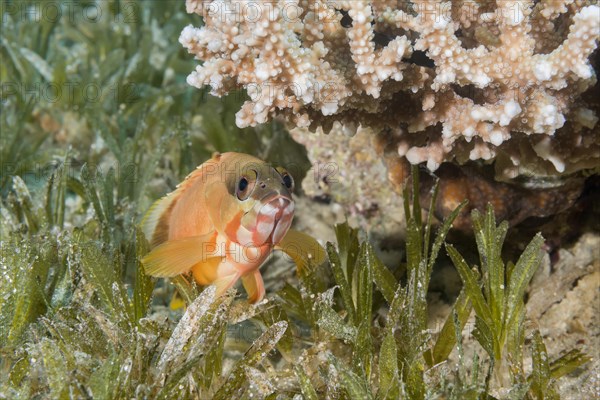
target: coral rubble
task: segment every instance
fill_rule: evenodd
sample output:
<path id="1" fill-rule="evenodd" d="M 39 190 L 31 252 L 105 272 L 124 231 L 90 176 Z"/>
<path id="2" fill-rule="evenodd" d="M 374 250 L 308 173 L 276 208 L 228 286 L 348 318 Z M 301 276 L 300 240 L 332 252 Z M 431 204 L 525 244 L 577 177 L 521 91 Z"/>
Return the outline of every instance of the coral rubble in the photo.
<path id="1" fill-rule="evenodd" d="M 380 162 L 380 155 L 373 143 L 376 138 L 369 129 L 359 128 L 354 136 L 350 137 L 344 134 L 344 128 L 339 124 L 335 124 L 328 135 L 319 132 L 308 135 L 305 129 L 297 128 L 290 131 L 293 139 L 306 146 L 312 166 L 302 184 L 305 195 L 322 202 L 333 204 L 333 208 L 340 204 L 352 222 L 380 236 L 393 235 L 404 221 L 401 197 L 388 182 L 388 172 L 384 163 Z"/>

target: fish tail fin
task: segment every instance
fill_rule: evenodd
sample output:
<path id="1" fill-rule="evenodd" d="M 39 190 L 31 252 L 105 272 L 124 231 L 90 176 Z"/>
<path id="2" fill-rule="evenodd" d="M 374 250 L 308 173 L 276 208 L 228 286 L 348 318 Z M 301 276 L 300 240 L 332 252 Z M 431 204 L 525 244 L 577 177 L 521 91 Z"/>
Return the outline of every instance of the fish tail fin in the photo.
<path id="1" fill-rule="evenodd" d="M 263 280 L 259 270 L 257 270 L 252 273 L 246 275 L 242 277 L 242 282 L 245 289 L 248 295 L 248 301 L 251 303 L 255 303 L 259 301 L 264 297 L 265 293 L 265 289 Z"/>

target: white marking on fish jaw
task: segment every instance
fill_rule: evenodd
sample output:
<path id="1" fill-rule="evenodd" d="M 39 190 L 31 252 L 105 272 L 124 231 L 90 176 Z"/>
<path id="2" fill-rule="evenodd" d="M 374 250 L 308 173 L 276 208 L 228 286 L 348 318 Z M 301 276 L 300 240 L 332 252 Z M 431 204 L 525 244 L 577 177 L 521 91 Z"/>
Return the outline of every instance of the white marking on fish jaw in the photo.
<path id="1" fill-rule="evenodd" d="M 268 239 L 273 229 L 275 221 L 274 217 L 267 217 L 261 214 L 259 214 L 257 218 L 257 224 L 255 229 L 253 233 L 253 244 L 257 246 L 263 245 Z"/>
<path id="2" fill-rule="evenodd" d="M 273 229 L 274 223 L 274 218 L 268 218 L 268 219 L 261 221 L 259 221 L 256 228 L 260 238 L 264 238 L 265 240 L 269 236 Z"/>
<path id="3" fill-rule="evenodd" d="M 235 241 L 240 244 L 245 245 L 252 243 L 253 239 L 253 235 L 252 232 L 245 228 L 244 226 L 240 225 L 237 230 L 236 233 L 236 239 Z"/>
<path id="4" fill-rule="evenodd" d="M 289 229 L 292 221 L 294 209 L 294 202 L 288 203 L 286 207 L 282 209 L 281 215 L 274 228 L 272 236 L 272 242 L 274 245 L 280 242 L 283 238 Z"/>
<path id="5" fill-rule="evenodd" d="M 289 204 L 285 207 L 283 211 L 283 215 L 293 214 L 293 213 L 295 209 L 295 203 L 293 202 L 289 202 Z"/>
<path id="6" fill-rule="evenodd" d="M 280 208 L 274 206 L 270 203 L 266 203 L 260 210 L 260 214 L 265 215 L 265 216 L 274 218 L 276 214 L 277 214 Z"/>
<path id="7" fill-rule="evenodd" d="M 282 197 L 277 197 L 266 203 L 264 203 L 257 209 L 255 220 L 253 221 L 254 229 L 250 229 L 253 233 L 253 239 L 252 243 L 258 247 L 273 239 L 272 235 L 277 230 L 277 226 L 282 219 L 286 219 L 287 224 L 285 223 L 279 228 L 277 238 L 281 232 L 285 234 L 289 228 L 294 208 L 293 201 L 290 199 Z M 247 222 L 251 222 L 249 219 Z"/>
<path id="8" fill-rule="evenodd" d="M 272 237 L 272 242 L 274 245 L 279 243 L 283 238 L 291 226 L 292 216 L 293 215 L 289 214 L 280 219 L 277 223 L 273 232 Z"/>

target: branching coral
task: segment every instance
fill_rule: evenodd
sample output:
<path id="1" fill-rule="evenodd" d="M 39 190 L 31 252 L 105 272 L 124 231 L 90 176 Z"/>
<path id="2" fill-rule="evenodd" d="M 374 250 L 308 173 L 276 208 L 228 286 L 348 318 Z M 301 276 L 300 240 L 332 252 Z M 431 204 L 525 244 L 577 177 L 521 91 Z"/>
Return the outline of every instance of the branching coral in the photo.
<path id="1" fill-rule="evenodd" d="M 190 84 L 199 87 L 211 85 L 213 95 L 221 96 L 235 89 L 245 88 L 250 98 L 236 115 L 238 126 L 252 126 L 280 115 L 296 126 L 329 129 L 336 120 L 353 130 L 359 125 L 379 131 L 393 131 L 398 145 L 398 154 L 412 164 L 425 163 L 430 170 L 436 170 L 444 160 L 462 164 L 472 160 L 496 161 L 497 177 L 512 178 L 520 174 L 561 175 L 599 166 L 600 148 L 596 113 L 581 99 L 581 94 L 596 83 L 596 75 L 589 59 L 597 45 L 600 28 L 600 9 L 594 0 L 562 1 L 425 1 L 341 1 L 337 2 L 285 0 L 262 2 L 227 0 L 209 1 L 187 0 L 187 10 L 204 16 L 204 26 L 200 28 L 189 26 L 181 33 L 180 42 L 203 63 L 187 78 Z"/>

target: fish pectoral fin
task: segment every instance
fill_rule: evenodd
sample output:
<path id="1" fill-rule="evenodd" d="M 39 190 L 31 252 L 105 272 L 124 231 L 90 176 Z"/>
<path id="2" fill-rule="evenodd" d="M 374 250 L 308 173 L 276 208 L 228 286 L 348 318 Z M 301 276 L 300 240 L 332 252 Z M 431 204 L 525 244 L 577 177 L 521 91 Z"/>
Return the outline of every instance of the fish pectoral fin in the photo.
<path id="1" fill-rule="evenodd" d="M 255 303 L 259 301 L 264 297 L 265 293 L 265 289 L 263 280 L 259 270 L 257 270 L 252 273 L 250 273 L 242 277 L 242 282 L 245 289 L 248 295 L 248 301 L 251 303 Z"/>
<path id="2" fill-rule="evenodd" d="M 317 266 L 323 263 L 326 257 L 325 249 L 312 237 L 304 233 L 290 229 L 281 241 L 275 247 L 275 248 L 283 251 L 289 255 L 296 264 L 299 270 L 306 268 L 310 265 Z"/>
<path id="3" fill-rule="evenodd" d="M 213 234 L 210 233 L 206 235 L 190 237 L 164 242 L 142 258 L 141 262 L 147 275 L 158 277 L 173 277 L 189 271 L 194 265 L 211 257 L 215 257 L 216 246 L 214 245 Z"/>

